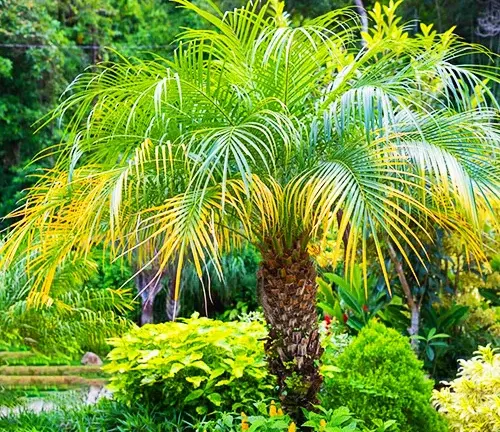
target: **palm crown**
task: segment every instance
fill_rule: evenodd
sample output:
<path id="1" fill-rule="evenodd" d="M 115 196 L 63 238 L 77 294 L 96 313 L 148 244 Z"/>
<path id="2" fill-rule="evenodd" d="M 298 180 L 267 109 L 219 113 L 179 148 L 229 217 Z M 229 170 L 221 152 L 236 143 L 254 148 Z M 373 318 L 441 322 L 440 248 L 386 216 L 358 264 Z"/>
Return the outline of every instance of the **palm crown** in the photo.
<path id="1" fill-rule="evenodd" d="M 371 14 L 375 25 L 360 41 L 354 15 L 349 9 L 333 11 L 296 28 L 291 25 L 281 2 L 257 3 L 223 14 L 214 7 L 211 13 L 185 0 L 176 1 L 199 14 L 212 26 L 207 30 L 188 30 L 180 36 L 180 44 L 172 60 L 158 58 L 153 61 L 128 60 L 102 65 L 77 77 L 68 90 L 68 97 L 47 121 L 69 112 L 66 140 L 53 149 L 58 156 L 56 167 L 45 174 L 16 215 L 21 217 L 2 250 L 5 262 L 10 262 L 23 245 L 30 250 L 33 284 L 46 293 L 59 266 L 70 256 L 87 254 L 94 244 L 105 244 L 115 257 L 132 256 L 142 270 L 155 261 L 160 270 L 176 259 L 178 276 L 186 259 L 191 260 L 200 274 L 206 261 L 219 262 L 220 252 L 243 240 L 253 241 L 263 252 L 264 260 L 295 250 L 305 251 L 309 239 L 322 236 L 338 224 L 338 237 L 346 236 L 345 252 L 347 268 L 360 253 L 365 271 L 368 247 L 375 251 L 385 271 L 382 246 L 390 239 L 406 258 L 404 245 L 423 255 L 419 235 L 431 224 L 457 229 L 470 239 L 469 245 L 477 254 L 481 251 L 474 235 L 478 222 L 477 207 L 488 207 L 489 197 L 498 194 L 499 176 L 497 159 L 499 132 L 495 100 L 488 88 L 487 79 L 497 79 L 495 69 L 456 66 L 456 59 L 480 48 L 463 44 L 449 31 L 441 35 L 422 25 L 422 34 L 410 38 L 394 13 L 397 4 L 383 10 L 378 5 Z"/>

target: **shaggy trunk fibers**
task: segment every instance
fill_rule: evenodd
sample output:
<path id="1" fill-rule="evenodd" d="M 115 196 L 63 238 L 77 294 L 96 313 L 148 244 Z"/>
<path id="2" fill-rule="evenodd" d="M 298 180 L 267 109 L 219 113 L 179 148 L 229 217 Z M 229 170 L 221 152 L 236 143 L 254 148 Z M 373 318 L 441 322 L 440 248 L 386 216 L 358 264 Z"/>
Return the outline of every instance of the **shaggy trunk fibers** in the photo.
<path id="1" fill-rule="evenodd" d="M 269 328 L 269 337 L 265 346 L 271 373 L 277 377 L 281 402 L 285 410 L 297 421 L 302 421 L 301 407 L 310 408 L 317 403 L 317 394 L 323 380 L 319 372 L 319 362 L 322 352 L 318 328 L 318 317 L 316 307 L 316 273 L 307 251 L 300 249 L 290 249 L 278 255 L 271 250 L 263 252 L 263 260 L 259 273 L 259 286 L 261 301 Z"/>

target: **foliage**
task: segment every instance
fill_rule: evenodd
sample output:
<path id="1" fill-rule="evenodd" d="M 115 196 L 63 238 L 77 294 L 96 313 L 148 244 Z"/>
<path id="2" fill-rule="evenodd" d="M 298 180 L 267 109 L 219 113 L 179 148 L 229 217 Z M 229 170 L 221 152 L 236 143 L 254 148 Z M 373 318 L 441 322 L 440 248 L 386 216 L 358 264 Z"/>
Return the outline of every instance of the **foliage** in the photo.
<path id="1" fill-rule="evenodd" d="M 209 262 L 222 278 L 221 256 L 236 245 L 249 241 L 261 251 L 270 270 L 262 284 L 288 283 L 287 269 L 309 266 L 307 247 L 311 240 L 322 239 L 338 225 L 338 238 L 346 238 L 344 249 L 345 278 L 351 277 L 358 256 L 364 278 L 367 274 L 367 250 L 373 250 L 385 280 L 390 283 L 383 251 L 389 239 L 407 263 L 409 250 L 425 262 L 425 241 L 435 227 L 459 232 L 472 252 L 482 258 L 479 221 L 491 208 L 491 197 L 497 197 L 500 173 L 497 158 L 500 139 L 496 100 L 487 81 L 499 81 L 497 70 L 459 64 L 469 52 L 488 53 L 485 49 L 465 44 L 448 30 L 440 34 L 423 25 L 419 34 L 411 35 L 396 13 L 399 2 L 374 7 L 372 27 L 359 38 L 355 12 L 337 9 L 296 28 L 286 12 L 284 3 L 275 0 L 262 4 L 254 2 L 225 14 L 211 2 L 206 9 L 186 0 L 177 2 L 206 22 L 210 29 L 189 29 L 180 35 L 181 44 L 172 58 L 128 59 L 104 63 L 78 76 L 68 89 L 61 105 L 40 123 L 47 126 L 57 119 L 68 122 L 64 137 L 53 153 L 58 161 L 28 193 L 27 205 L 12 214 L 19 219 L 2 249 L 2 264 L 9 265 L 24 253 L 35 281 L 32 297 L 46 300 L 58 268 L 71 256 L 86 256 L 91 248 L 101 244 L 115 257 L 127 257 L 144 272 L 153 260 L 159 263 L 157 275 L 175 266 L 175 297 L 179 296 L 182 270 L 189 261 L 200 278 Z M 298 360 L 314 361 L 315 341 L 303 344 L 307 337 L 316 337 L 314 295 L 301 305 L 309 328 L 294 324 L 292 307 L 297 297 L 284 295 L 279 308 L 265 308 L 268 323 L 290 314 L 282 329 L 270 328 L 275 342 L 270 349 L 277 351 L 285 330 L 290 337 L 296 331 L 302 344 L 299 351 L 295 342 L 287 342 L 287 354 L 273 356 L 284 377 L 299 354 L 303 347 L 312 351 Z M 318 377 L 316 366 L 295 362 L 302 378 L 306 371 Z"/>
<path id="2" fill-rule="evenodd" d="M 355 415 L 369 424 L 372 419 L 379 418 L 384 421 L 396 420 L 398 430 L 404 432 L 430 432 L 446 430 L 444 426 L 429 402 L 433 385 L 424 376 L 421 363 L 415 356 L 406 338 L 402 336 L 395 330 L 387 328 L 383 324 L 372 321 L 362 329 L 355 339 L 333 363 L 340 371 L 325 377 L 324 391 L 322 395 L 322 404 L 327 408 L 344 405 L 353 411 Z"/>
<path id="3" fill-rule="evenodd" d="M 146 407 L 136 403 L 131 406 L 112 400 L 103 399 L 95 405 L 82 405 L 81 401 L 77 404 L 58 404 L 54 410 L 35 413 L 31 411 L 23 410 L 18 414 L 13 414 L 6 416 L 0 416 L 0 430 L 14 430 L 20 432 L 52 432 L 57 430 L 63 432 L 79 432 L 96 431 L 119 432 L 170 432 L 199 431 L 198 427 L 191 422 L 189 417 L 184 417 L 178 412 L 166 412 L 160 411 L 150 406 Z"/>
<path id="4" fill-rule="evenodd" d="M 333 273 L 323 273 L 322 278 L 317 279 L 319 287 L 318 294 L 320 301 L 317 305 L 329 316 L 337 318 L 340 322 L 344 321 L 351 329 L 357 332 L 364 326 L 386 306 L 392 301 L 384 286 L 379 287 L 377 283 L 377 277 L 373 274 L 366 278 L 362 278 L 362 271 L 359 265 L 354 265 L 351 278 L 345 278 Z M 337 290 L 333 291 L 332 284 L 337 285 Z M 323 278 L 328 279 L 328 284 Z"/>
<path id="5" fill-rule="evenodd" d="M 266 403 L 262 402 L 253 403 L 257 411 L 252 415 L 246 415 L 243 411 L 240 415 L 229 413 L 222 413 L 219 419 L 200 424 L 205 431 L 218 432 L 234 432 L 245 431 L 266 432 L 271 431 L 294 432 L 298 430 L 304 430 L 322 432 L 379 432 L 390 431 L 394 422 L 390 421 L 384 423 L 377 420 L 373 422 L 378 424 L 375 429 L 367 429 L 358 421 L 354 418 L 352 414 L 347 408 L 343 407 L 335 409 L 325 409 L 320 406 L 315 407 L 317 412 L 304 410 L 304 414 L 305 422 L 300 426 L 295 425 L 291 418 L 287 415 L 271 401 L 268 408 Z"/>
<path id="6" fill-rule="evenodd" d="M 253 414 L 225 412 L 219 412 L 217 419 L 211 420 L 201 417 L 193 418 L 176 410 L 159 410 L 155 407 L 134 403 L 129 406 L 117 401 L 104 399 L 92 406 L 70 403 L 57 402 L 55 410 L 38 413 L 21 410 L 20 414 L 0 416 L 0 430 L 15 430 L 19 432 L 51 432 L 58 430 L 65 432 L 105 431 L 110 432 L 237 432 L 243 431 L 268 432 L 294 432 L 300 430 L 274 403 L 257 402 L 248 407 Z M 382 423 L 374 429 L 368 429 L 354 419 L 353 415 L 345 407 L 327 411 L 318 406 L 320 413 L 310 412 L 305 413 L 309 430 L 317 432 L 388 432 L 392 431 L 390 422 Z"/>
<path id="7" fill-rule="evenodd" d="M 346 329 L 335 322 L 321 326 L 322 336 L 322 345 L 325 350 L 323 355 L 326 362 L 331 360 L 341 354 L 342 354 L 345 349 L 353 340 L 353 336 L 344 331 Z"/>
<path id="8" fill-rule="evenodd" d="M 494 339 L 480 341 L 485 345 L 490 342 L 498 344 L 500 340 L 500 306 L 498 303 L 498 299 L 500 291 L 500 268 L 495 268 L 495 256 L 492 256 L 490 263 L 476 269 L 472 267 L 469 272 L 463 274 L 460 282 L 461 288 L 456 300 L 458 304 L 468 308 L 468 315 L 463 323 L 463 327 L 469 335 L 473 335 L 477 338 L 481 337 L 486 338 L 489 336 Z M 498 246 L 494 241 L 492 247 Z"/>
<path id="9" fill-rule="evenodd" d="M 468 253 L 466 245 L 456 235 L 438 236 L 436 245 L 429 248 L 430 261 L 427 266 L 428 274 L 433 276 L 422 278 L 424 293 L 421 313 L 422 323 L 420 336 L 424 336 L 434 327 L 438 333 L 448 334 L 449 338 L 441 340 L 444 344 L 435 348 L 435 358 L 431 361 L 422 348 L 421 352 L 425 357 L 425 367 L 432 375 L 435 380 L 449 380 L 455 377 L 459 359 L 470 358 L 479 345 L 483 346 L 490 344 L 497 346 L 500 341 L 500 309 L 496 304 L 496 300 L 500 278 L 500 274 L 495 266 L 495 254 L 488 255 L 488 261 L 476 262 Z M 483 240 L 487 251 L 497 250 L 497 232 L 493 229 L 495 221 L 484 224 Z"/>
<path id="10" fill-rule="evenodd" d="M 250 400 L 260 399 L 272 394 L 272 379 L 268 374 L 264 357 L 263 340 L 267 333 L 265 327 L 257 322 L 223 322 L 194 316 L 190 319 L 184 319 L 177 322 L 146 326 L 134 329 L 128 334 L 119 339 L 112 339 L 110 343 L 114 346 L 108 357 L 111 362 L 104 369 L 112 374 L 110 387 L 118 399 L 127 403 L 138 401 L 147 404 L 158 404 L 164 407 L 176 407 L 194 415 L 210 413 L 215 410 L 219 411 L 237 409 L 239 405 L 244 407 Z"/>
<path id="11" fill-rule="evenodd" d="M 447 342 L 442 339 L 450 338 L 448 334 L 440 333 L 436 333 L 436 328 L 432 327 L 424 336 L 418 335 L 413 336 L 422 343 L 419 345 L 422 347 L 427 359 L 432 363 L 436 357 L 436 349 L 447 348 L 448 346 Z"/>
<path id="12" fill-rule="evenodd" d="M 195 5 L 181 0 L 182 6 L 210 22 L 216 30 L 193 30 L 183 33 L 185 48 L 178 50 L 174 60 L 147 62 L 134 59 L 121 63 L 100 65 L 99 71 L 82 74 L 72 85 L 66 100 L 52 118 L 76 109 L 60 152 L 60 162 L 30 194 L 30 205 L 16 215 L 24 218 L 7 240 L 10 258 L 32 232 L 54 233 L 53 219 L 40 214 L 59 215 L 80 231 L 67 229 L 55 236 L 31 237 L 30 248 L 54 257 L 34 270 L 48 276 L 69 251 L 83 253 L 94 241 L 113 243 L 114 254 L 138 254 L 141 267 L 147 264 L 154 249 L 165 267 L 178 254 L 180 268 L 186 259 L 192 260 L 199 276 L 205 263 L 213 261 L 221 272 L 219 250 L 241 241 L 242 234 L 261 247 L 283 248 L 300 239 L 301 243 L 328 233 L 336 221 L 331 209 L 344 209 L 338 234 L 340 238 L 351 224 L 345 263 L 351 263 L 359 245 L 366 251 L 369 239 L 383 265 L 382 238 L 388 235 L 400 250 L 403 242 L 418 251 L 422 245 L 412 222 L 425 218 L 468 235 L 470 249 L 480 253 L 467 221 L 477 219 L 478 208 L 496 189 L 497 170 L 490 162 L 498 147 L 498 134 L 490 104 L 496 104 L 482 78 L 496 79 L 494 72 L 454 64 L 463 52 L 474 49 L 458 41 L 450 32 L 410 37 L 395 19 L 395 6 L 376 16 L 378 23 L 366 52 L 359 56 L 358 39 L 351 29 L 338 23 L 351 18 L 347 11 L 333 11 L 297 31 L 290 24 L 281 4 L 275 3 L 224 14 L 216 9 L 211 14 Z M 470 94 L 483 94 L 479 106 L 471 106 Z M 51 278 L 39 278 L 42 291 L 50 289 Z M 96 103 L 102 116 L 89 113 L 89 106 Z M 457 140 L 462 144 L 459 154 L 454 151 Z M 54 201 L 59 196 L 68 196 L 68 200 Z M 71 195 L 65 185 L 71 179 Z M 251 33 L 246 23 L 253 22 Z"/>
<path id="13" fill-rule="evenodd" d="M 4 407 L 8 408 L 12 408 L 21 405 L 23 401 L 22 395 L 17 392 L 10 391 L 1 386 L 0 387 L 0 409 L 4 408 Z M 0 427 L 1 425 L 1 415 L 0 417 Z"/>
<path id="14" fill-rule="evenodd" d="M 0 347 L 3 350 L 7 349 L 7 351 L 0 352 L 0 366 L 61 366 L 75 364 L 80 364 L 80 359 L 71 359 L 64 353 L 50 353 L 50 355 L 43 354 L 39 352 L 32 351 L 30 347 L 26 346 L 15 347 L 9 346 Z"/>
<path id="15" fill-rule="evenodd" d="M 214 263 L 208 263 L 205 267 L 201 281 L 196 272 L 196 269 L 191 266 L 184 271 L 180 296 L 181 304 L 181 316 L 188 316 L 194 311 L 223 320 L 234 320 L 242 313 L 251 312 L 257 308 L 257 297 L 256 293 L 257 279 L 257 270 L 260 260 L 260 256 L 254 247 L 246 244 L 243 248 L 236 248 L 221 258 L 221 264 L 223 279 L 219 277 Z"/>
<path id="16" fill-rule="evenodd" d="M 335 227 L 332 227 L 332 230 L 320 241 L 311 241 L 308 246 L 308 251 L 311 257 L 322 271 L 331 271 L 337 268 L 341 257 L 339 255 L 338 251 L 342 249 L 341 245 L 336 244 L 339 241 Z"/>
<path id="17" fill-rule="evenodd" d="M 459 235 L 438 229 L 434 231 L 434 241 L 429 243 L 426 247 L 428 258 L 423 264 L 413 252 L 408 254 L 415 274 L 410 271 L 405 272 L 414 301 L 420 311 L 420 328 L 418 338 L 426 338 L 433 328 L 437 333 L 449 335 L 445 338 L 434 339 L 432 348 L 421 340 L 419 351 L 424 362 L 424 367 L 436 381 L 452 379 L 456 375 L 457 361 L 462 358 L 469 358 L 479 345 L 498 344 L 499 336 L 500 309 L 495 306 L 496 292 L 498 288 L 499 274 L 495 270 L 495 251 L 498 247 L 498 236 L 495 219 L 482 218 L 481 226 L 484 249 L 486 256 L 478 260 L 470 253 L 466 241 Z M 379 317 L 388 325 L 397 329 L 402 333 L 406 332 L 410 323 L 404 308 L 397 309 L 390 305 L 379 313 Z M 498 203 L 494 202 L 494 211 L 498 214 Z M 398 290 L 400 285 L 396 281 L 393 286 Z M 404 258 L 400 255 L 399 259 L 404 263 Z"/>
<path id="18" fill-rule="evenodd" d="M 451 431 L 470 432 L 492 432 L 500 430 L 500 356 L 499 349 L 494 349 L 489 345 L 485 347 L 479 347 L 472 359 L 459 361 L 460 365 L 457 378 L 449 383 L 443 383 L 448 386 L 433 392 L 433 403 L 449 422 Z"/>
<path id="19" fill-rule="evenodd" d="M 31 125 L 47 112 L 47 106 L 52 107 L 67 83 L 63 77 L 65 73 L 73 75 L 79 70 L 74 68 L 73 52 L 64 53 L 56 47 L 68 44 L 67 38 L 59 32 L 57 22 L 44 6 L 37 8 L 33 2 L 5 0 L 0 3 L 0 41 L 4 44 L 47 44 L 42 48 L 26 50 L 22 48 L 0 46 L 0 63 L 4 65 L 0 74 L 0 192 L 2 198 L 0 205 L 0 217 L 4 216 L 16 207 L 16 201 L 24 196 L 23 189 L 34 184 L 34 179 L 29 177 L 39 165 L 26 168 L 26 162 L 42 149 L 58 139 L 58 134 L 48 129 L 33 137 Z M 0 229 L 5 227 L 3 219 L 0 223 Z"/>
<path id="20" fill-rule="evenodd" d="M 345 326 L 341 325 L 337 320 L 333 319 L 332 321 L 328 320 L 322 322 L 320 326 L 321 338 L 321 344 L 324 350 L 321 360 L 321 373 L 324 378 L 328 378 L 333 376 L 340 370 L 335 365 L 337 357 L 342 354 L 345 350 L 352 342 L 353 336 L 345 332 Z"/>
<path id="21" fill-rule="evenodd" d="M 270 402 L 269 406 L 263 401 L 254 403 L 252 407 L 247 405 L 246 411 L 251 410 L 253 414 L 247 415 L 244 411 L 239 414 L 233 413 L 221 413 L 220 418 L 202 424 L 202 428 L 207 431 L 220 432 L 232 432 L 247 431 L 263 432 L 267 431 L 278 432 L 296 431 L 296 427 L 289 416 L 283 413 L 281 409 L 277 407 L 274 401 Z"/>
<path id="22" fill-rule="evenodd" d="M 160 0 L 96 0 L 88 1 L 40 0 L 35 2 L 28 0 L 1 0 L 0 5 L 0 194 L 0 217 L 7 215 L 25 196 L 24 189 L 33 185 L 40 170 L 53 164 L 53 160 L 44 160 L 42 164 L 26 165 L 28 161 L 40 151 L 58 142 L 61 132 L 60 127 L 51 127 L 34 134 L 36 129 L 33 124 L 55 106 L 60 95 L 75 76 L 89 65 L 102 60 L 116 57 L 108 48 L 118 49 L 123 53 L 149 57 L 152 50 L 165 55 L 171 53 L 173 40 L 182 26 L 196 27 L 200 24 L 195 15 L 175 7 L 172 2 Z M 11 221 L 0 221 L 0 227 L 6 227 Z"/>
<path id="23" fill-rule="evenodd" d="M 427 305 L 422 311 L 421 317 L 423 324 L 420 329 L 420 334 L 414 337 L 419 341 L 420 352 L 424 361 L 424 367 L 431 372 L 436 381 L 439 377 L 435 375 L 444 372 L 436 369 L 444 357 L 448 355 L 450 351 L 456 343 L 453 339 L 457 337 L 457 332 L 463 332 L 463 324 L 466 319 L 469 312 L 469 308 L 462 305 L 454 304 L 449 305 L 448 307 L 436 302 L 431 306 Z"/>
<path id="24" fill-rule="evenodd" d="M 311 428 L 315 431 L 322 432 L 349 432 L 347 431 L 380 432 L 389 431 L 395 422 L 391 421 L 384 422 L 374 421 L 374 424 L 378 424 L 375 429 L 368 429 L 358 423 L 348 408 L 344 407 L 333 409 L 326 409 L 319 406 L 317 408 L 318 412 L 306 412 L 307 421 L 302 425 Z"/>
<path id="25" fill-rule="evenodd" d="M 24 346 L 28 346 L 43 354 L 48 354 L 55 360 L 58 356 L 79 359 L 84 352 L 91 351 L 104 356 L 109 350 L 107 338 L 123 334 L 132 323 L 125 317 L 133 307 L 134 302 L 131 290 L 109 287 L 101 288 L 85 284 L 85 279 L 97 284 L 103 280 L 97 272 L 99 268 L 96 262 L 90 258 L 86 260 L 78 260 L 67 264 L 56 274 L 54 286 L 50 299 L 36 307 L 29 304 L 28 297 L 30 285 L 25 273 L 25 269 L 22 262 L 7 271 L 0 273 L 0 326 L 2 330 L 0 337 L 0 347 L 10 350 Z M 32 364 L 35 360 L 26 359 Z"/>

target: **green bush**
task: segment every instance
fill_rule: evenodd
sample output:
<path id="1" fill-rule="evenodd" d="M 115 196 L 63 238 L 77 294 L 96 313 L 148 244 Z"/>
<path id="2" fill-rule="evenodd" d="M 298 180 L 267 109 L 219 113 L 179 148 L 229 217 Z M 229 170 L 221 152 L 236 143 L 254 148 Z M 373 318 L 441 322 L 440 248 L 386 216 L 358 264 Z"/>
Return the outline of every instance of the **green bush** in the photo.
<path id="1" fill-rule="evenodd" d="M 433 386 L 432 382 L 424 377 L 421 363 L 414 354 L 407 339 L 394 330 L 372 320 L 359 334 L 332 363 L 341 371 L 326 375 L 322 397 L 322 405 L 327 408 L 346 406 L 368 425 L 371 419 L 378 418 L 384 421 L 396 420 L 399 432 L 433 432 L 446 430 L 446 425 L 429 403 Z"/>
<path id="2" fill-rule="evenodd" d="M 133 330 L 123 337 L 111 340 L 111 344 L 115 347 L 108 356 L 110 364 L 105 367 L 106 371 L 112 374 L 110 387 L 114 392 L 117 399 L 126 403 L 137 401 L 169 408 L 175 407 L 189 413 L 205 414 L 216 410 L 221 411 L 238 409 L 252 400 L 260 400 L 271 394 L 273 386 L 264 358 L 263 340 L 267 333 L 265 328 L 260 322 L 223 322 L 194 316 L 190 319 L 155 325 L 148 325 Z"/>

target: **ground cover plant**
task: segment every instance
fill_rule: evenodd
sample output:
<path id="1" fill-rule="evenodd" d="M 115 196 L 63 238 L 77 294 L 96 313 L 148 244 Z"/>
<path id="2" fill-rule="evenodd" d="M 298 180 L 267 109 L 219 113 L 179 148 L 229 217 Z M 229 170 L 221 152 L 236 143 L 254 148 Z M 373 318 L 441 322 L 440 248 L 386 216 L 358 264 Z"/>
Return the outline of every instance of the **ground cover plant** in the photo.
<path id="1" fill-rule="evenodd" d="M 112 432 L 238 432 L 244 431 L 267 432 L 297 432 L 298 428 L 288 415 L 283 414 L 272 402 L 268 404 L 262 402 L 254 404 L 253 414 L 228 412 L 221 414 L 219 420 L 197 420 L 178 412 L 155 410 L 140 404 L 127 405 L 114 401 L 103 400 L 95 406 L 85 407 L 65 406 L 54 411 L 37 414 L 24 411 L 18 416 L 0 417 L 0 427 L 4 430 L 15 430 L 21 432 L 51 432 L 55 430 L 61 430 L 65 432 L 86 432 L 90 430 Z M 321 432 L 383 432 L 391 430 L 391 422 L 382 423 L 374 428 L 366 428 L 345 407 L 334 410 L 326 410 L 319 414 L 312 412 L 304 413 L 310 430 Z"/>
<path id="2" fill-rule="evenodd" d="M 417 35 L 410 35 L 395 13 L 399 2 L 373 8 L 371 28 L 360 33 L 353 10 L 335 10 L 295 28 L 280 1 L 253 3 L 224 14 L 210 3 L 208 10 L 186 0 L 176 2 L 208 22 L 209 29 L 190 29 L 180 35 L 182 42 L 172 59 L 159 57 L 152 61 L 124 58 L 118 63 L 103 63 L 77 77 L 68 89 L 63 103 L 40 124 L 62 117 L 67 126 L 62 142 L 54 148 L 55 164 L 28 193 L 25 205 L 11 215 L 17 219 L 0 250 L 2 265 L 11 266 L 20 256 L 25 260 L 32 290 L 29 303 L 46 304 L 57 273 L 65 263 L 87 256 L 97 245 L 114 259 L 127 259 L 134 269 L 145 299 L 168 275 L 177 297 L 186 261 L 191 263 L 200 278 L 209 262 L 222 278 L 221 254 L 248 240 L 258 249 L 262 258 L 258 275 L 259 296 L 268 327 L 265 350 L 270 371 L 276 378 L 280 401 L 298 425 L 306 418 L 302 408 L 313 409 L 323 380 L 320 370 L 321 347 L 316 304 L 316 270 L 309 253 L 309 243 L 337 230 L 337 254 L 342 254 L 345 281 L 353 280 L 357 261 L 366 291 L 368 264 L 378 263 L 384 282 L 390 287 L 385 251 L 401 275 L 402 263 L 414 269 L 410 254 L 424 264 L 427 244 L 437 229 L 459 233 L 472 253 L 482 259 L 480 219 L 492 210 L 491 197 L 498 196 L 498 105 L 486 82 L 499 80 L 494 68 L 459 65 L 460 57 L 485 50 L 459 41 L 451 30 L 440 34 L 424 24 Z M 401 283 L 412 318 L 416 318 L 414 297 Z M 409 428 L 404 415 L 397 414 L 396 421 Z M 413 337 L 419 333 L 414 319 L 410 327 Z M 425 413 L 423 401 L 416 413 Z"/>

